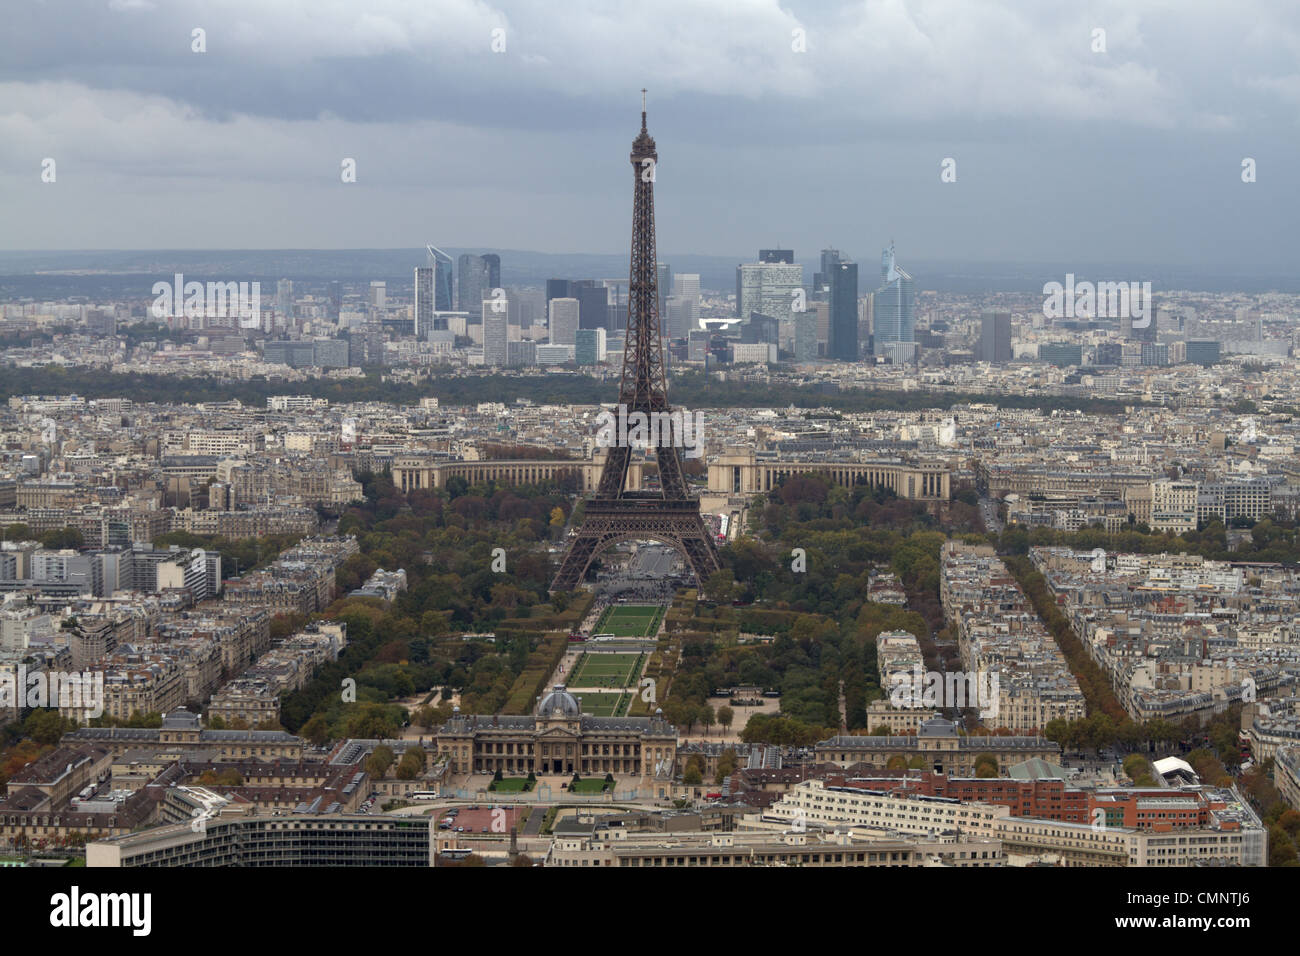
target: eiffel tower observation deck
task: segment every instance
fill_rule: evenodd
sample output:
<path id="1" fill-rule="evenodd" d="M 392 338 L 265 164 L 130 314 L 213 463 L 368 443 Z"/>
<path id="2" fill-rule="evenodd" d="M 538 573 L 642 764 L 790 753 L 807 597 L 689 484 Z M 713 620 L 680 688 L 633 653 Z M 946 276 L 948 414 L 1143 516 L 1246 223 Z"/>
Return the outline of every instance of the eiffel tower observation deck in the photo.
<path id="1" fill-rule="evenodd" d="M 719 566 L 715 546 L 699 512 L 699 503 L 686 484 L 676 435 L 669 429 L 649 427 L 647 449 L 654 452 L 660 478 L 658 491 L 629 490 L 626 485 L 633 442 L 621 439 L 609 445 L 595 497 L 587 502 L 583 523 L 565 555 L 551 587 L 553 591 L 573 590 L 583 581 L 594 557 L 608 548 L 627 540 L 654 540 L 670 546 L 682 556 L 700 586 Z M 625 346 L 619 392 L 619 414 L 671 421 L 665 376 L 658 306 L 654 204 L 654 188 L 658 155 L 655 141 L 648 133 L 643 89 L 641 128 L 632 145 L 630 159 L 634 175 L 633 221 Z"/>

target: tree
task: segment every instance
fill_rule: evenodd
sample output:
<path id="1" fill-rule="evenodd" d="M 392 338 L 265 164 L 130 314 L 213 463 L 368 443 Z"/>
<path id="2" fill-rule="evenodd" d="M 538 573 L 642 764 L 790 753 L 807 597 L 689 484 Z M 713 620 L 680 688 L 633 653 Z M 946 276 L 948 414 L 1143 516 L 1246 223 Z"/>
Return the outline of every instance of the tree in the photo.
<path id="1" fill-rule="evenodd" d="M 988 778 L 997 777 L 999 773 L 999 765 L 996 757 L 991 753 L 984 752 L 976 756 L 974 763 L 974 767 L 977 778 Z"/>
<path id="2" fill-rule="evenodd" d="M 479 854 L 472 853 L 461 860 L 447 860 L 438 862 L 438 866 L 455 867 L 468 867 L 472 868 L 483 867 L 487 865 L 485 859 Z"/>
<path id="3" fill-rule="evenodd" d="M 44 532 L 39 539 L 43 547 L 48 550 L 79 549 L 83 547 L 85 543 L 84 536 L 80 530 L 70 527 Z"/>
<path id="4" fill-rule="evenodd" d="M 386 745 L 379 745 L 366 760 L 366 771 L 375 779 L 382 779 L 395 760 L 395 755 L 392 749 Z"/>
<path id="5" fill-rule="evenodd" d="M 730 729 L 734 719 L 734 711 L 729 705 L 721 705 L 716 712 L 716 720 L 725 733 Z"/>
<path id="6" fill-rule="evenodd" d="M 695 765 L 691 765 L 686 768 L 683 775 L 683 781 L 684 785 L 692 787 L 701 786 L 703 779 L 702 774 L 699 768 Z"/>
<path id="7" fill-rule="evenodd" d="M 727 777 L 734 773 L 738 762 L 738 758 L 734 748 L 728 748 L 719 756 L 715 778 L 715 784 L 720 785 L 724 783 Z"/>
<path id="8" fill-rule="evenodd" d="M 398 765 L 396 775 L 398 779 L 411 780 L 418 778 L 423 772 L 425 767 L 425 753 L 420 747 L 410 747 L 406 751 Z"/>
<path id="9" fill-rule="evenodd" d="M 734 574 L 730 569 L 724 568 L 708 576 L 705 583 L 704 592 L 713 600 L 721 604 L 730 604 L 736 601 L 741 590 L 736 583 Z"/>
<path id="10" fill-rule="evenodd" d="M 705 726 L 706 736 L 716 719 L 716 715 L 712 707 L 707 704 L 702 704 L 699 708 L 698 714 L 700 722 Z"/>

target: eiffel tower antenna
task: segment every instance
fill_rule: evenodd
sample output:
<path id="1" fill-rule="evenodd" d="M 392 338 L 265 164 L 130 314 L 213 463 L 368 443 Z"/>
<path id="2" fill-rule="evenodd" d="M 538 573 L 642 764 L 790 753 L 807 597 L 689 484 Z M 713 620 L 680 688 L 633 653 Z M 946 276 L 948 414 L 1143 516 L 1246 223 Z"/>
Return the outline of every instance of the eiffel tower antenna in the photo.
<path id="1" fill-rule="evenodd" d="M 704 525 L 697 500 L 688 489 L 675 439 L 682 439 L 680 415 L 674 420 L 668 400 L 659 320 L 654 206 L 654 171 L 658 156 L 655 141 L 647 131 L 643 89 L 642 128 L 633 143 L 630 158 L 634 173 L 634 200 L 625 343 L 619 393 L 617 436 L 607 449 L 595 497 L 588 501 L 582 526 L 570 546 L 552 583 L 551 591 L 573 590 L 582 582 L 595 555 L 625 540 L 657 540 L 679 552 L 700 586 L 719 566 L 714 542 Z M 648 423 L 647 451 L 653 450 L 661 481 L 658 492 L 627 488 L 632 448 L 626 436 L 636 425 L 635 415 Z"/>

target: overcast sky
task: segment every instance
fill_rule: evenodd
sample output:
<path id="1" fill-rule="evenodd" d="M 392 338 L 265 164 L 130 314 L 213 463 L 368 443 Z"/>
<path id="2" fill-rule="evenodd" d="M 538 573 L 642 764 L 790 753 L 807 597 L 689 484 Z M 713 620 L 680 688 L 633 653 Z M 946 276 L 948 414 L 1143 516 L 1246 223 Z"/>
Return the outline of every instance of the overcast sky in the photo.
<path id="1" fill-rule="evenodd" d="M 872 263 L 891 237 L 907 258 L 1021 262 L 1137 260 L 1170 264 L 1294 268 L 1300 169 L 1300 6 L 1284 0 L 1042 3 L 1035 0 L 877 0 L 856 3 L 714 0 L 479 2 L 472 0 L 6 0 L 0 39 L 0 249 L 488 247 L 560 252 L 621 252 L 628 247 L 631 189 L 630 142 L 638 130 L 641 86 L 649 87 L 649 128 L 658 141 L 657 214 L 660 252 L 753 256 L 759 246 L 793 246 L 802 258 L 829 243 Z M 340 182 L 343 159 L 355 159 L 357 182 Z M 1257 182 L 1241 182 L 1245 157 L 1257 161 Z M 957 182 L 941 182 L 941 162 L 955 159 Z M 206 53 L 192 53 L 194 28 L 205 30 Z M 56 182 L 41 182 L 44 159 L 55 160 Z"/>

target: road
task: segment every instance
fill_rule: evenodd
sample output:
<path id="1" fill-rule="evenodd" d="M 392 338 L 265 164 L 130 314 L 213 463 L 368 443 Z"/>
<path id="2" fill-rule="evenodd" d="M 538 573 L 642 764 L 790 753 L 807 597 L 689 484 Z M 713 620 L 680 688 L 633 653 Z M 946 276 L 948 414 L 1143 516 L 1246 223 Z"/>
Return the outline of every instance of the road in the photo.
<path id="1" fill-rule="evenodd" d="M 984 497 L 980 499 L 979 510 L 985 526 L 988 531 L 995 534 L 1000 534 L 1003 529 L 1003 524 L 998 517 L 998 503 L 996 499 Z"/>

